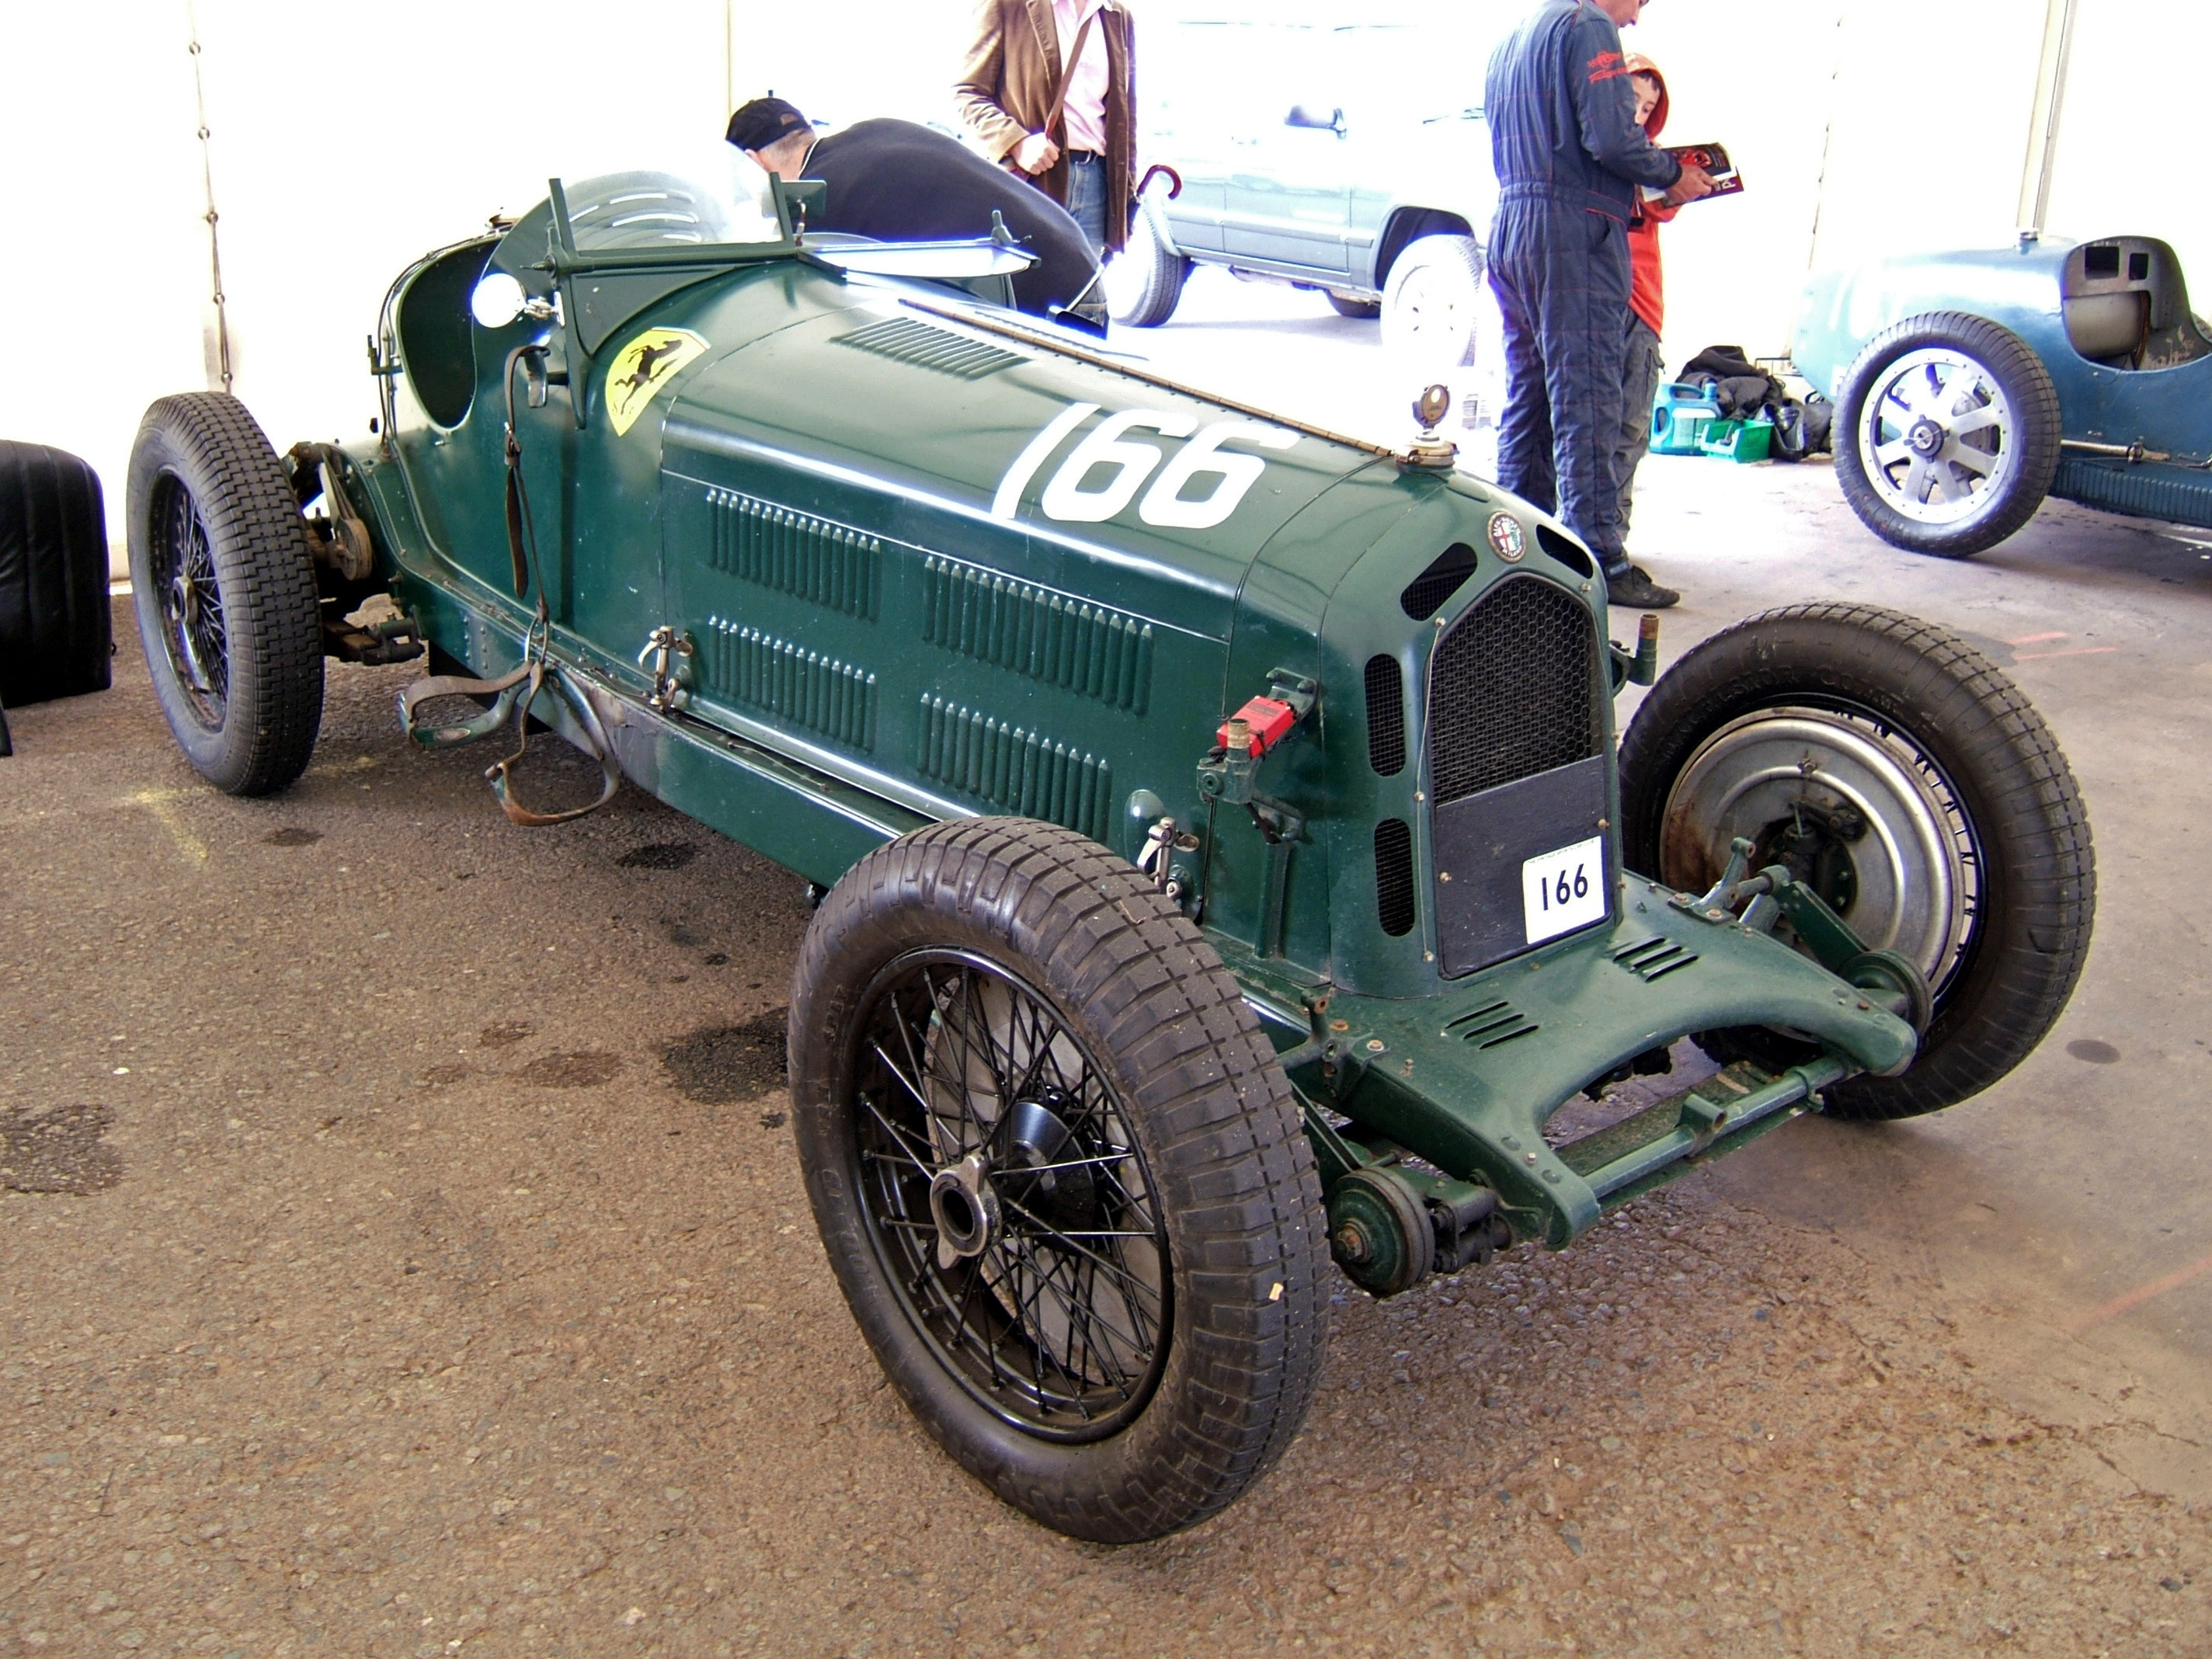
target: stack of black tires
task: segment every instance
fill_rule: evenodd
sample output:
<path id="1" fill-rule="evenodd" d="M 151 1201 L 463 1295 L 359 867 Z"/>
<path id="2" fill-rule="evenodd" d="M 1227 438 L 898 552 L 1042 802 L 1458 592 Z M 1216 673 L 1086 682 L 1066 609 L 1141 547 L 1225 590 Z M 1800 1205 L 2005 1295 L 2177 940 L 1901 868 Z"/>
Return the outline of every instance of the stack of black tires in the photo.
<path id="1" fill-rule="evenodd" d="M 90 465 L 64 452 L 30 443 L 0 441 L 0 708 L 105 690 L 111 684 L 112 648 L 108 589 L 108 561 L 102 493 L 99 479 Z M 9 752 L 3 714 L 0 716 L 0 756 Z"/>

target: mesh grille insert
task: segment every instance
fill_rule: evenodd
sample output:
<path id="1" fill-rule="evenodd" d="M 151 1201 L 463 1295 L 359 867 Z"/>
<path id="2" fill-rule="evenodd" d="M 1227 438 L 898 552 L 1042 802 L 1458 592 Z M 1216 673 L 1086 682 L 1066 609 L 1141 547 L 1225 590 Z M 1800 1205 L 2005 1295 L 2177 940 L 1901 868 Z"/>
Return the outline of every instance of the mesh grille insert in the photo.
<path id="1" fill-rule="evenodd" d="M 1514 577 L 1498 584 L 1450 629 L 1436 649 L 1431 664 L 1427 731 L 1431 785 L 1437 805 L 1599 755 L 1603 744 L 1596 635 L 1592 615 L 1567 592 L 1538 578 Z"/>
<path id="2" fill-rule="evenodd" d="M 1364 674 L 1370 760 L 1373 770 L 1381 776 L 1394 776 L 1402 770 L 1407 757 L 1402 674 L 1396 658 L 1379 654 L 1369 659 Z"/>
<path id="3" fill-rule="evenodd" d="M 1378 821 L 1374 834 L 1376 872 L 1378 921 L 1384 933 L 1400 938 L 1410 932 L 1415 919 L 1414 887 L 1412 855 L 1412 840 L 1409 828 L 1402 820 L 1389 818 Z"/>
<path id="4" fill-rule="evenodd" d="M 1477 569 L 1477 556 L 1474 550 L 1465 544 L 1453 544 L 1401 592 L 1401 606 L 1413 621 L 1428 621 Z"/>

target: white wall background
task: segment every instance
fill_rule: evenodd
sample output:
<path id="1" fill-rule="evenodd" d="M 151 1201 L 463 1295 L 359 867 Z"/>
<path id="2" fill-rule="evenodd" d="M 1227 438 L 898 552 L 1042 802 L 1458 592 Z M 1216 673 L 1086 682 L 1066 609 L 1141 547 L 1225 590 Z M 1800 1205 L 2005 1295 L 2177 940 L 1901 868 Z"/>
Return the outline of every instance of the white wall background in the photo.
<path id="1" fill-rule="evenodd" d="M 373 407 L 362 348 L 386 284 L 412 257 L 538 200 L 545 178 L 634 166 L 716 140 L 731 105 L 770 88 L 831 120 L 882 114 L 949 120 L 948 85 L 969 0 L 845 0 L 836 7 L 769 6 L 757 0 L 532 0 L 526 6 L 473 0 L 85 0 L 62 7 L 15 0 L 0 8 L 0 148 L 8 223 L 0 246 L 0 310 L 14 347 L 0 370 L 0 434 L 71 448 L 96 464 L 117 519 L 129 446 L 143 406 L 163 392 L 216 386 L 204 158 L 213 179 L 235 389 L 279 442 L 361 434 Z M 2045 9 L 2033 0 L 1657 0 L 1630 42 L 1665 67 L 1674 94 L 1673 139 L 1727 142 L 1750 185 L 1743 197 L 1692 207 L 1667 231 L 1670 359 L 1723 340 L 1765 354 L 1784 349 L 1805 271 L 1879 252 L 2005 240 L 2014 228 Z M 2200 171 L 2212 14 L 2199 0 L 2081 0 L 2049 219 L 2055 232 L 2165 236 L 2198 274 L 2197 309 L 2212 309 L 2212 238 Z M 1158 21 L 1197 0 L 1134 0 L 1140 18 Z M 210 132 L 198 141 L 198 68 Z"/>

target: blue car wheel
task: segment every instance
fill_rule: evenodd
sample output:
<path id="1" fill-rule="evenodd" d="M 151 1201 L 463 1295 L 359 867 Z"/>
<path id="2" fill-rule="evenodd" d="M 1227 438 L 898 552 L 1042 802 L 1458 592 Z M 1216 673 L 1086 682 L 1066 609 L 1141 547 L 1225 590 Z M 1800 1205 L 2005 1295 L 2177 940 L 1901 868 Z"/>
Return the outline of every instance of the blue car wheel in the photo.
<path id="1" fill-rule="evenodd" d="M 2019 336 L 1985 319 L 1942 312 L 1906 319 L 1873 338 L 1856 359 L 1843 388 L 1834 451 L 1838 483 L 1855 513 L 1876 536 L 1902 549 L 1948 557 L 1967 557 L 2007 539 L 2033 516 L 2051 488 L 2059 457 L 2061 425 L 2056 391 L 2043 362 Z"/>

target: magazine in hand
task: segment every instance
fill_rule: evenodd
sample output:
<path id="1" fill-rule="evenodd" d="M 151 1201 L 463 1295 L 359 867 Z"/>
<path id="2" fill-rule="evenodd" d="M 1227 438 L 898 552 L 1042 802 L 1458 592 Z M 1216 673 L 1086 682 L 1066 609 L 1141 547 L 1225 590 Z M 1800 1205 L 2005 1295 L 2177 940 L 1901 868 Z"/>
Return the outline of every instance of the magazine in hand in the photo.
<path id="1" fill-rule="evenodd" d="M 1724 147 L 1717 143 L 1665 147 L 1668 153 L 1686 166 L 1693 165 L 1702 167 L 1714 180 L 1713 198 L 1741 192 L 1745 187 L 1741 178 L 1731 161 Z"/>

